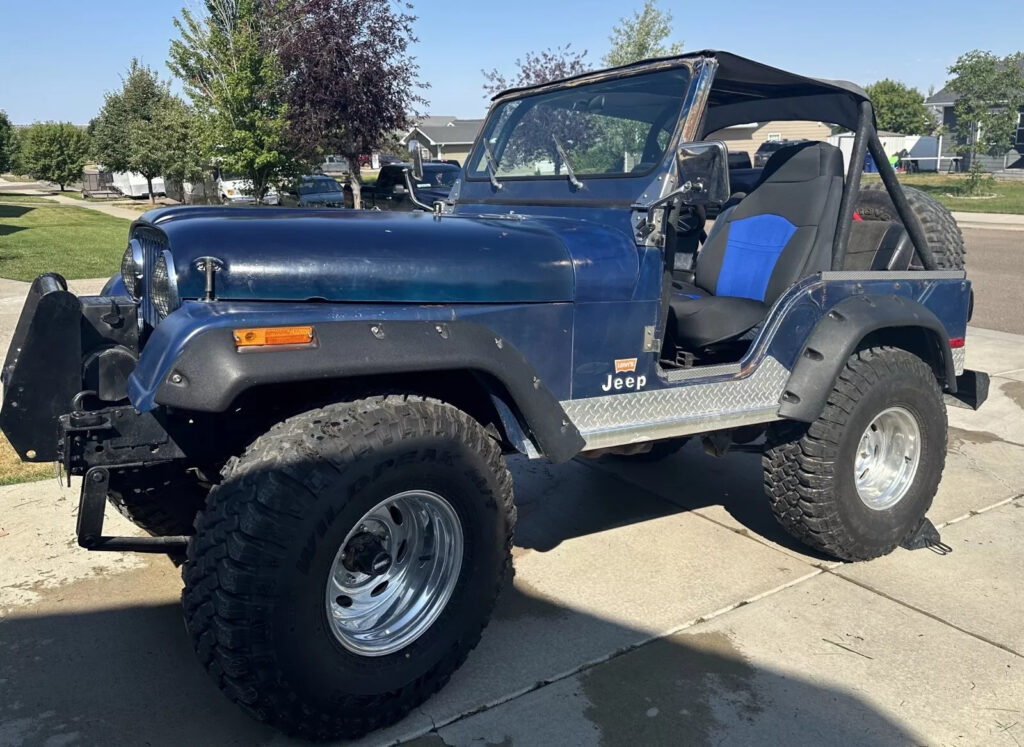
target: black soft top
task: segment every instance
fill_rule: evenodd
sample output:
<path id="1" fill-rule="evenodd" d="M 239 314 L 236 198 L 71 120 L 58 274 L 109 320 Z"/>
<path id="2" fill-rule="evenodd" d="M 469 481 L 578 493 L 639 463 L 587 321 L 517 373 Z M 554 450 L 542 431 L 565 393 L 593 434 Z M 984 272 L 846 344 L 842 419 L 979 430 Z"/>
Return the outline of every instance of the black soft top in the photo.
<path id="1" fill-rule="evenodd" d="M 501 92 L 493 99 L 570 83 L 583 83 L 589 80 L 631 75 L 651 69 L 670 67 L 678 63 L 713 59 L 717 61 L 718 67 L 709 95 L 704 131 L 711 132 L 733 125 L 772 120 L 806 120 L 827 122 L 855 130 L 858 123 L 860 103 L 870 100 L 862 88 L 850 82 L 815 78 L 784 71 L 728 52 L 713 50 L 704 50 L 683 55 L 647 60 L 620 67 L 585 73 L 558 81 L 533 86 L 516 88 Z"/>

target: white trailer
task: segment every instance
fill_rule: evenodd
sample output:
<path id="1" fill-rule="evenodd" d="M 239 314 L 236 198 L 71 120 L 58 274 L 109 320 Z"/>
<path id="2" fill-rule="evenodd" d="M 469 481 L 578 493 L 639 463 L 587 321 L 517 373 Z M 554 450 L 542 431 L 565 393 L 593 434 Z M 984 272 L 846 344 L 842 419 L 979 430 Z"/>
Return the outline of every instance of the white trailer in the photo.
<path id="1" fill-rule="evenodd" d="M 145 177 L 137 172 L 113 172 L 112 177 L 112 187 L 124 196 L 134 198 L 149 197 L 149 186 Z M 155 177 L 152 181 L 152 187 L 155 194 L 159 195 L 166 194 L 164 181 L 162 177 Z"/>

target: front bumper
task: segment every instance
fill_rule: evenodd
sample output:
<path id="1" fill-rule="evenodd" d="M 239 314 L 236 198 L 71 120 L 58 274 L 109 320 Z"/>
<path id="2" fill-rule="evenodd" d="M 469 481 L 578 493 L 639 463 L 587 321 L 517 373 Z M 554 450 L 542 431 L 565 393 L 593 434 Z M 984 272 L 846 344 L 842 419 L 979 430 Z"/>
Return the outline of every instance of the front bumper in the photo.
<path id="1" fill-rule="evenodd" d="M 65 279 L 54 272 L 38 276 L 30 288 L 0 375 L 4 390 L 0 418 L 0 427 L 23 461 L 46 462 L 61 459 L 61 439 L 58 427 L 61 416 L 84 409 L 87 400 L 111 403 L 125 399 L 127 379 L 138 359 L 139 334 L 137 305 L 127 296 L 79 297 L 69 291 Z"/>

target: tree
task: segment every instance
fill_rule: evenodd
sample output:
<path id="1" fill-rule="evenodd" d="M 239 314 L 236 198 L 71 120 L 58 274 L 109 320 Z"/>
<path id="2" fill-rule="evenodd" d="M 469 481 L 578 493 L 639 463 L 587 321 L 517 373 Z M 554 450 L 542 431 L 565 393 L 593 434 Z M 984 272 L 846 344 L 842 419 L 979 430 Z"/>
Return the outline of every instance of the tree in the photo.
<path id="1" fill-rule="evenodd" d="M 552 134 L 557 134 L 563 144 L 571 147 L 572 142 L 586 142 L 591 122 L 577 112 L 534 106 L 516 125 L 517 138 L 507 144 L 501 156 L 502 164 L 510 166 L 525 162 L 541 153 L 555 165 L 555 173 L 561 173 L 562 159 Z M 590 67 L 584 62 L 588 51 L 575 52 L 568 43 L 563 47 L 528 53 L 523 57 L 515 60 L 517 70 L 514 76 L 508 77 L 496 69 L 482 72 L 485 78 L 484 90 L 492 96 L 510 88 L 538 85 L 587 72 Z"/>
<path id="2" fill-rule="evenodd" d="M 614 27 L 610 38 L 611 48 L 602 60 L 608 67 L 625 65 L 646 59 L 680 54 L 684 48 L 682 42 L 664 43 L 672 32 L 672 12 L 658 8 L 657 0 L 645 0 L 642 9 L 634 12 L 631 18 L 620 18 L 619 25 Z"/>
<path id="3" fill-rule="evenodd" d="M 589 68 L 585 61 L 587 51 L 575 52 L 569 43 L 563 47 L 528 53 L 522 58 L 514 60 L 517 70 L 514 76 L 508 77 L 495 68 L 490 71 L 481 71 L 485 78 L 484 89 L 487 96 L 493 96 L 509 88 L 537 85 L 587 72 Z"/>
<path id="4" fill-rule="evenodd" d="M 156 73 L 133 58 L 126 76 L 119 91 L 106 94 L 104 104 L 99 114 L 90 124 L 96 157 L 104 167 L 117 172 L 129 171 L 139 173 L 146 178 L 151 203 L 155 201 L 152 179 L 163 175 L 167 162 L 167 154 L 173 134 L 165 127 L 170 108 L 176 105 L 176 99 L 172 96 L 166 83 L 161 81 Z"/>
<path id="5" fill-rule="evenodd" d="M 282 5 L 277 45 L 287 85 L 286 91 L 288 136 L 306 160 L 320 162 L 324 152 L 342 154 L 350 164 L 349 178 L 356 207 L 360 206 L 359 156 L 381 149 L 395 131 L 408 129 L 414 106 L 425 102 L 416 90 L 426 86 L 417 81 L 418 67 L 408 50 L 416 40 L 413 31 L 414 16 L 396 9 L 392 0 L 293 0 Z"/>
<path id="6" fill-rule="evenodd" d="M 0 173 L 4 173 L 12 170 L 13 166 L 16 146 L 14 131 L 10 121 L 5 111 L 0 110 Z"/>
<path id="7" fill-rule="evenodd" d="M 978 159 L 979 153 L 995 156 L 1003 155 L 1011 147 L 1021 107 L 1024 103 L 1024 56 L 1020 53 L 1001 58 L 986 51 L 974 50 L 959 57 L 949 69 L 950 79 L 946 85 L 957 97 L 955 108 L 957 119 L 956 131 L 963 143 L 961 150 L 969 155 L 971 176 L 967 186 L 968 191 L 976 191 L 981 183 L 982 166 Z"/>
<path id="8" fill-rule="evenodd" d="M 918 89 L 908 86 L 904 83 L 886 78 L 869 85 L 865 89 L 871 99 L 879 129 L 896 133 L 910 135 L 927 135 L 934 129 L 934 121 L 924 103 L 924 97 Z"/>
<path id="9" fill-rule="evenodd" d="M 83 130 L 68 122 L 47 122 L 33 124 L 25 133 L 22 144 L 23 151 L 21 157 L 25 169 L 32 178 L 58 183 L 61 191 L 70 183 L 80 179 L 89 149 L 89 143 L 87 135 Z"/>
<path id="10" fill-rule="evenodd" d="M 296 165 L 287 137 L 287 106 L 284 74 L 275 45 L 280 2 L 273 0 L 206 0 L 199 15 L 185 7 L 173 22 L 181 37 L 172 41 L 168 66 L 182 80 L 186 92 L 203 122 L 206 149 L 223 169 L 242 174 L 259 204 L 271 185 L 291 174 Z"/>
<path id="11" fill-rule="evenodd" d="M 162 110 L 157 124 L 165 134 L 159 141 L 162 148 L 163 173 L 165 178 L 176 182 L 195 181 L 202 179 L 204 167 L 208 162 L 204 148 L 203 123 L 194 110 L 179 99 L 173 98 Z"/>

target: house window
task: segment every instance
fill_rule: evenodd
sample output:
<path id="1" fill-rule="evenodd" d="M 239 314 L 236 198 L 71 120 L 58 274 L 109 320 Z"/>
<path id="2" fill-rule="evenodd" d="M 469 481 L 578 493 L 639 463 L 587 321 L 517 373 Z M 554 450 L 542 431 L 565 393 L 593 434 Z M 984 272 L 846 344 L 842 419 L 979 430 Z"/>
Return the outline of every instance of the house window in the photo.
<path id="1" fill-rule="evenodd" d="M 777 142 L 782 140 L 781 133 L 769 133 L 767 136 L 767 142 Z"/>
<path id="2" fill-rule="evenodd" d="M 1019 113 L 1018 118 L 1018 125 L 1015 140 L 1015 148 L 1019 151 L 1024 151 L 1024 108 L 1022 108 Z"/>

